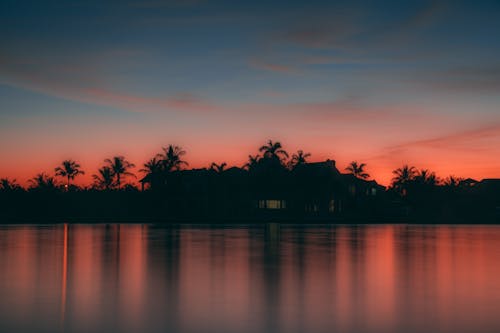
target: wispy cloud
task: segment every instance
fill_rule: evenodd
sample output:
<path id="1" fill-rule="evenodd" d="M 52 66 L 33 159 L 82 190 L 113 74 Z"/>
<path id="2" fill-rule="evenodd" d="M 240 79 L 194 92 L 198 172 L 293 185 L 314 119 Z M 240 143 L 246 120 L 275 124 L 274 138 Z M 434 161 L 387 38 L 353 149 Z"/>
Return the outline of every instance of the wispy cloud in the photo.
<path id="1" fill-rule="evenodd" d="M 471 156 L 472 153 L 477 152 L 481 153 L 485 151 L 492 151 L 492 142 L 500 142 L 500 123 L 492 123 L 494 124 L 479 126 L 469 130 L 458 131 L 443 135 L 434 136 L 429 138 L 413 140 L 390 145 L 382 148 L 381 152 L 366 159 L 369 161 L 386 161 L 397 160 L 404 156 L 410 156 L 412 151 L 422 150 L 430 152 L 427 155 L 436 157 L 435 152 L 437 151 L 442 153 L 452 151 L 457 151 L 464 156 Z M 430 151 L 434 151 L 431 155 Z"/>
<path id="2" fill-rule="evenodd" d="M 357 119 L 361 120 L 369 114 L 378 118 L 382 117 L 386 114 L 399 112 L 402 108 L 387 105 L 374 107 L 366 104 L 358 99 L 352 97 L 336 99 L 332 101 L 316 102 L 263 104 L 257 101 L 249 103 L 243 103 L 223 101 L 214 101 L 204 98 L 193 92 L 165 92 L 164 96 L 147 96 L 115 88 L 109 82 L 109 76 L 104 80 L 101 75 L 99 66 L 92 63 L 78 62 L 71 62 L 64 64 L 52 64 L 33 57 L 23 58 L 16 58 L 4 56 L 0 61 L 1 82 L 8 85 L 21 87 L 57 97 L 76 101 L 101 105 L 134 112 L 187 112 L 199 114 L 217 114 L 221 115 L 248 114 L 257 115 L 272 112 L 279 118 L 286 114 L 291 120 L 302 119 L 312 122 L 320 122 L 325 119 Z M 297 71 L 287 66 L 275 65 L 254 61 L 254 65 L 269 70 L 288 73 L 297 73 Z"/>
<path id="3" fill-rule="evenodd" d="M 420 52 L 428 56 L 426 47 L 421 47 L 433 38 L 429 36 L 422 38 L 421 34 L 428 28 L 440 23 L 440 19 L 446 12 L 448 8 L 447 0 L 432 0 L 419 3 L 413 9 L 408 11 L 404 5 L 394 10 L 399 14 L 387 17 L 381 11 L 382 6 L 326 6 L 320 10 L 305 10 L 300 14 L 291 16 L 281 27 L 281 31 L 269 35 L 271 42 L 265 45 L 273 49 L 275 53 L 281 51 L 287 54 L 289 44 L 310 50 L 310 58 L 300 63 L 304 65 L 311 64 L 352 63 L 372 63 L 390 59 L 401 61 L 418 59 Z M 384 16 L 384 20 L 375 20 L 376 16 Z M 322 55 L 314 55 L 317 51 L 322 51 Z"/>
<path id="4" fill-rule="evenodd" d="M 250 66 L 257 69 L 262 70 L 274 72 L 290 74 L 298 72 L 297 71 L 297 69 L 291 66 L 282 64 L 273 63 L 261 60 L 261 59 L 254 58 L 249 61 Z"/>
<path id="5" fill-rule="evenodd" d="M 500 64 L 483 65 L 455 67 L 447 70 L 431 72 L 429 75 L 421 78 L 424 84 L 429 83 L 431 87 L 451 91 L 468 92 L 491 93 L 499 94 L 500 88 Z"/>
<path id="6" fill-rule="evenodd" d="M 189 7 L 201 4 L 206 2 L 206 0 L 146 0 L 142 1 L 131 1 L 126 4 L 133 8 L 141 8 L 156 9 L 160 8 L 183 7 Z"/>
<path id="7" fill-rule="evenodd" d="M 361 28 L 358 22 L 358 13 L 341 11 L 331 11 L 325 13 L 316 11 L 310 12 L 306 12 L 293 19 L 293 21 L 283 33 L 277 36 L 278 41 L 286 42 L 306 47 L 315 48 L 344 48 L 349 40 L 351 38 L 360 32 Z"/>
<path id="8" fill-rule="evenodd" d="M 317 65 L 346 64 L 364 64 L 367 62 L 359 57 L 353 56 L 333 56 L 325 55 L 327 56 L 322 55 L 316 56 L 318 55 L 311 55 L 307 56 L 299 57 L 298 61 L 305 65 Z"/>
<path id="9" fill-rule="evenodd" d="M 60 63 L 46 62 L 43 58 L 27 57 L 10 57 L 5 54 L 0 57 L 0 83 L 12 86 L 20 87 L 60 98 L 99 105 L 112 107 L 133 112 L 148 112 L 175 111 L 203 113 L 217 111 L 217 106 L 191 92 L 181 92 L 169 93 L 167 97 L 145 96 L 130 92 L 113 89 L 112 85 L 106 82 L 110 81 L 110 76 L 104 77 L 100 71 L 102 66 L 96 63 L 82 62 L 74 62 Z M 118 50 L 113 52 L 113 55 L 121 54 L 123 57 L 123 51 Z"/>
<path id="10" fill-rule="evenodd" d="M 220 110 L 217 106 L 191 93 L 182 93 L 173 95 L 167 98 L 163 98 L 147 97 L 124 93 L 118 93 L 110 90 L 92 88 L 77 92 L 81 96 L 77 98 L 83 101 L 101 105 L 105 105 L 118 108 L 136 112 L 181 111 L 200 113 L 208 113 Z"/>
<path id="11" fill-rule="evenodd" d="M 387 48 L 388 46 L 399 47 L 403 44 L 408 46 L 408 42 L 415 39 L 419 33 L 439 22 L 440 17 L 445 14 L 448 8 L 448 1 L 444 0 L 431 0 L 427 1 L 424 1 L 412 12 L 400 18 L 397 18 L 381 28 L 372 32 L 374 35 L 374 41 L 383 48 Z"/>
<path id="12" fill-rule="evenodd" d="M 422 148 L 443 149 L 447 149 L 451 147 L 461 147 L 464 149 L 470 149 L 475 143 L 474 141 L 482 139 L 500 138 L 500 123 L 483 126 L 472 129 L 435 137 L 407 142 L 389 147 L 389 150 L 397 150 L 424 147 Z"/>
<path id="13" fill-rule="evenodd" d="M 19 58 L 3 56 L 0 60 L 0 82 L 10 85 L 32 90 L 60 98 L 110 107 L 131 112 L 174 112 L 231 116 L 251 115 L 258 117 L 271 114 L 277 117 L 285 117 L 291 122 L 304 121 L 314 123 L 320 123 L 326 120 L 349 121 L 363 121 L 368 118 L 372 120 L 384 118 L 388 115 L 407 114 L 411 107 L 398 105 L 370 105 L 356 97 L 350 96 L 335 99 L 331 101 L 270 103 L 248 102 L 243 103 L 215 100 L 203 97 L 193 92 L 165 92 L 163 96 L 147 96 L 114 88 L 108 75 L 105 80 L 101 74 L 99 64 L 82 62 L 78 61 L 60 64 L 49 63 L 35 57 Z M 297 70 L 289 66 L 272 64 L 252 59 L 252 64 L 257 68 L 280 73 L 297 74 Z"/>
<path id="14" fill-rule="evenodd" d="M 431 0 L 426 3 L 424 2 L 421 8 L 416 11 L 405 20 L 401 23 L 401 28 L 407 30 L 414 30 L 424 28 L 435 23 L 439 18 L 441 14 L 445 13 L 448 7 L 448 1 L 444 0 Z"/>

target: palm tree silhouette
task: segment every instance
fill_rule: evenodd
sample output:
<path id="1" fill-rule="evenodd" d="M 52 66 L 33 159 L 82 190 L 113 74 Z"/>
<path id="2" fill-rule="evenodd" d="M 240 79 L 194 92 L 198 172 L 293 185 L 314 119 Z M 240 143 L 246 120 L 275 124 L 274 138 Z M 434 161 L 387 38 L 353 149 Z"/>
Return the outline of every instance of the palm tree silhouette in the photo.
<path id="1" fill-rule="evenodd" d="M 288 153 L 283 149 L 281 144 L 279 141 L 273 142 L 272 140 L 268 140 L 267 144 L 260 147 L 258 151 L 262 152 L 264 157 L 266 158 L 282 160 L 289 157 Z"/>
<path id="2" fill-rule="evenodd" d="M 146 174 L 144 180 L 148 180 L 145 182 L 149 182 L 151 188 L 155 188 L 158 183 L 162 174 L 163 168 L 163 162 L 156 157 L 153 157 L 147 162 L 143 164 L 144 168 L 138 171 L 142 172 Z"/>
<path id="3" fill-rule="evenodd" d="M 165 172 L 170 172 L 176 170 L 180 170 L 184 166 L 190 165 L 185 161 L 180 158 L 187 153 L 179 146 L 170 145 L 167 147 L 163 147 L 163 153 L 158 154 L 157 157 L 160 158 Z"/>
<path id="4" fill-rule="evenodd" d="M 45 191 L 50 190 L 54 190 L 58 187 L 57 183 L 54 178 L 49 176 L 44 173 L 40 173 L 36 175 L 36 176 L 29 180 L 29 182 L 31 185 L 30 189 L 43 190 Z"/>
<path id="5" fill-rule="evenodd" d="M 425 185 L 433 186 L 438 184 L 439 180 L 434 172 L 431 172 L 427 169 L 423 169 L 418 172 L 418 173 L 414 178 L 414 179 L 418 184 Z"/>
<path id="6" fill-rule="evenodd" d="M 116 181 L 119 191 L 121 188 L 121 179 L 127 176 L 131 176 L 135 177 L 135 175 L 127 170 L 135 167 L 135 165 L 126 160 L 124 156 L 116 156 L 111 159 L 106 159 L 105 161 L 111 169 L 114 177 L 116 177 Z"/>
<path id="7" fill-rule="evenodd" d="M 306 164 L 307 162 L 307 158 L 308 158 L 312 155 L 309 153 L 304 153 L 304 151 L 302 150 L 298 150 L 296 154 L 293 154 L 291 159 L 290 162 L 290 167 L 293 168 L 297 167 L 299 165 Z"/>
<path id="8" fill-rule="evenodd" d="M 460 186 L 460 182 L 464 179 L 450 175 L 449 177 L 444 180 L 443 185 L 452 188 L 456 188 Z"/>
<path id="9" fill-rule="evenodd" d="M 357 161 L 353 161 L 344 169 L 347 171 L 351 174 L 360 179 L 366 179 L 370 177 L 371 176 L 367 173 L 365 171 L 366 164 L 364 163 L 358 163 Z"/>
<path id="10" fill-rule="evenodd" d="M 401 192 L 405 192 L 407 184 L 413 180 L 417 174 L 417 172 L 416 168 L 412 166 L 405 165 L 402 167 L 397 169 L 392 172 L 395 175 L 392 180 L 392 184 L 395 189 Z"/>
<path id="11" fill-rule="evenodd" d="M 216 164 L 215 162 L 211 164 L 210 169 L 214 171 L 219 174 L 224 172 L 227 165 L 228 164 L 224 162 L 220 164 Z"/>
<path id="12" fill-rule="evenodd" d="M 259 155 L 248 155 L 248 161 L 243 167 L 244 169 L 248 169 L 249 170 L 255 167 L 259 162 L 261 158 Z"/>
<path id="13" fill-rule="evenodd" d="M 70 180 L 73 180 L 76 176 L 81 175 L 85 174 L 83 173 L 85 172 L 80 169 L 81 166 L 76 162 L 72 160 L 64 160 L 61 164 L 61 165 L 55 168 L 55 175 L 58 176 L 67 178 L 67 188 L 69 189 L 70 184 Z"/>
<path id="14" fill-rule="evenodd" d="M 98 173 L 93 175 L 93 178 L 97 187 L 101 189 L 107 190 L 111 189 L 114 185 L 114 174 L 112 168 L 108 166 L 102 166 L 98 171 Z"/>
<path id="15" fill-rule="evenodd" d="M 148 175 L 152 175 L 159 174 L 162 170 L 162 161 L 158 159 L 156 158 L 158 157 L 154 157 L 147 162 L 143 164 L 144 168 L 139 170 L 139 171 L 144 173 Z"/>
<path id="16" fill-rule="evenodd" d="M 16 183 L 16 179 L 9 180 L 11 179 L 7 178 L 3 178 L 1 179 L 0 180 L 0 190 L 7 191 L 12 191 L 21 189 L 21 187 L 20 185 Z"/>

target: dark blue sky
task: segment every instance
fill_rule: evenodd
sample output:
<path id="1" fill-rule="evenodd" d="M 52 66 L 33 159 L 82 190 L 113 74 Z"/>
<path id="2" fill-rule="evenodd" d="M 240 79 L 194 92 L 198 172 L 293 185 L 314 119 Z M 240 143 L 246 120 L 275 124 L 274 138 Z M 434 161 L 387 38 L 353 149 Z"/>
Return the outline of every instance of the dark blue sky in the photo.
<path id="1" fill-rule="evenodd" d="M 214 1 L 1 1 L 0 9 L 0 174 L 24 179 L 41 168 L 49 171 L 59 158 L 70 156 L 93 168 L 109 154 L 121 153 L 129 155 L 138 164 L 165 144 L 172 142 L 185 146 L 195 167 L 224 159 L 230 163 L 241 163 L 249 152 L 269 137 L 279 139 L 291 150 L 302 148 L 313 153 L 313 159 L 336 158 L 343 165 L 354 159 L 366 161 L 377 178 L 387 181 L 391 170 L 404 162 L 435 169 L 444 175 L 500 176 L 500 3 L 496 1 Z"/>

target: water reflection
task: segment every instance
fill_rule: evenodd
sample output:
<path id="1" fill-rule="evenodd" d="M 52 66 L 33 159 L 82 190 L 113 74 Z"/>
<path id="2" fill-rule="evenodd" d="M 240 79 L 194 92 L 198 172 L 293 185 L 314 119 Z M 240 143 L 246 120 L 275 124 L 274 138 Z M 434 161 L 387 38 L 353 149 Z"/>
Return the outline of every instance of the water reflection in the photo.
<path id="1" fill-rule="evenodd" d="M 476 226 L 412 226 L 396 225 L 374 226 L 282 226 L 276 225 L 236 227 L 206 226 L 163 227 L 128 225 L 79 225 L 5 226 L 0 228 L 0 331 L 5 332 L 139 332 L 387 332 L 499 332 L 498 308 L 500 304 L 500 227 Z"/>

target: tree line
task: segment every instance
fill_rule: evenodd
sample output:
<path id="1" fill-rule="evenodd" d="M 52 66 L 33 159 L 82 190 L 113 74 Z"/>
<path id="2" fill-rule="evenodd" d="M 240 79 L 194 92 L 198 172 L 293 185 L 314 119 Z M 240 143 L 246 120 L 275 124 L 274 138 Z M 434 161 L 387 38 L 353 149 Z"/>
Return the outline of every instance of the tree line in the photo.
<path id="1" fill-rule="evenodd" d="M 43 190 L 47 191 L 92 189 L 97 190 L 138 190 L 134 184 L 126 181 L 132 178 L 137 180 L 137 175 L 132 172 L 136 165 L 122 156 L 115 156 L 104 160 L 104 164 L 92 175 L 93 183 L 88 187 L 82 188 L 73 184 L 74 180 L 85 172 L 77 161 L 70 159 L 62 161 L 60 165 L 55 167 L 53 175 L 45 173 L 39 173 L 29 180 L 29 185 L 26 189 L 17 183 L 15 179 L 0 178 L 0 191 L 20 191 L 27 190 L 32 191 Z M 413 166 L 405 165 L 394 170 L 392 182 L 389 189 L 404 196 L 410 187 L 428 188 L 440 186 L 454 188 L 463 185 L 463 179 L 452 176 L 442 180 L 433 172 L 426 169 L 418 170 Z M 266 144 L 259 147 L 257 155 L 248 155 L 248 161 L 241 167 L 250 171 L 260 165 L 276 165 L 284 169 L 293 170 L 299 166 L 307 163 L 312 154 L 299 150 L 290 156 L 279 141 L 268 140 Z M 162 151 L 151 158 L 137 171 L 145 177 L 149 177 L 150 182 L 159 182 L 173 172 L 186 169 L 190 165 L 184 159 L 186 152 L 182 147 L 171 144 L 162 148 Z M 365 180 L 371 178 L 366 169 L 368 164 L 352 161 L 344 170 L 359 179 Z M 209 165 L 208 169 L 216 173 L 224 173 L 228 168 L 227 162 L 213 163 Z"/>

